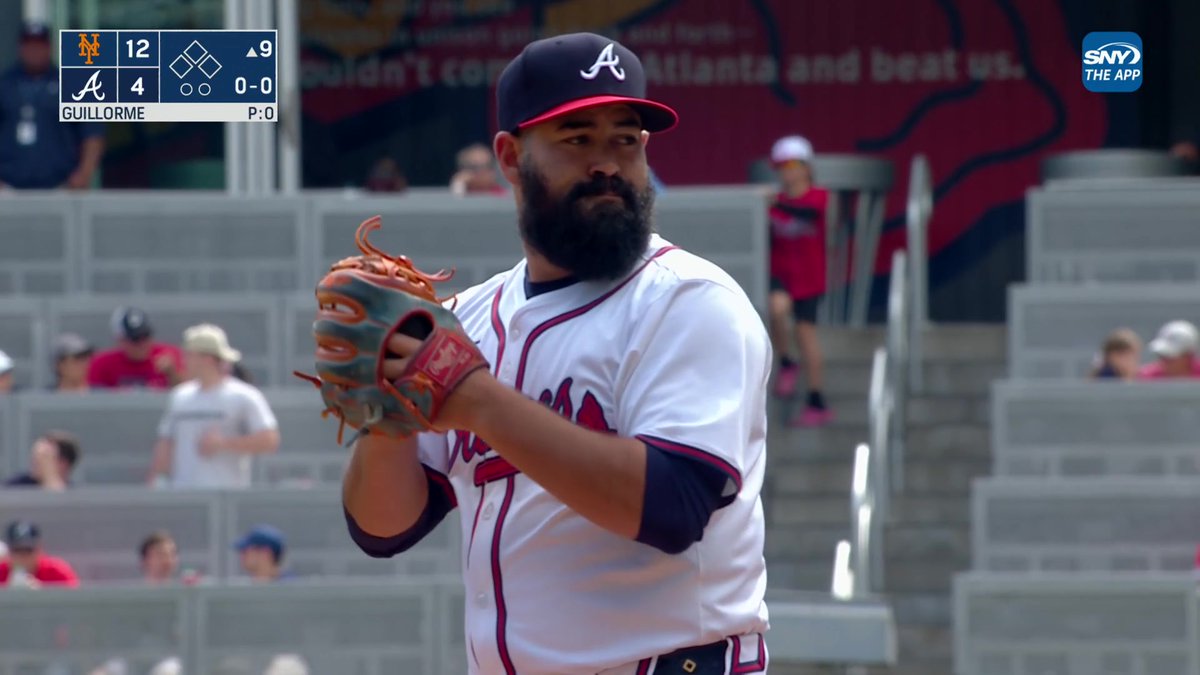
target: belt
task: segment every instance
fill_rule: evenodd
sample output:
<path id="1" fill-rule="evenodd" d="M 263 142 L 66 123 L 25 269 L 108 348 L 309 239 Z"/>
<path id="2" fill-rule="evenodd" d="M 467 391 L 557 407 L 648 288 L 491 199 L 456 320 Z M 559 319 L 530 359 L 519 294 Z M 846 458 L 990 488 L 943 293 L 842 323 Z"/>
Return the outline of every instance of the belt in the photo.
<path id="1" fill-rule="evenodd" d="M 727 674 L 726 655 L 729 645 L 728 640 L 722 640 L 706 645 L 683 648 L 657 658 L 654 670 L 655 675 L 723 675 Z"/>
<path id="2" fill-rule="evenodd" d="M 741 636 L 736 636 L 705 645 L 682 648 L 655 658 L 642 661 L 636 670 L 637 675 L 643 675 L 652 672 L 656 675 L 727 675 L 731 673 L 746 674 L 766 672 L 767 660 L 765 644 L 760 634 Z"/>

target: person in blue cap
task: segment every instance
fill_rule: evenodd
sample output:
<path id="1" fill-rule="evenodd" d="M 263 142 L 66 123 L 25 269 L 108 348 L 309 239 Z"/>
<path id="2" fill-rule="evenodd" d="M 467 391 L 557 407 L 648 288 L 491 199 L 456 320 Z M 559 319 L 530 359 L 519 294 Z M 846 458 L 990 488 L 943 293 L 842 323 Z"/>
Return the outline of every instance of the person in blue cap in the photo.
<path id="1" fill-rule="evenodd" d="M 255 582 L 269 583 L 291 578 L 291 574 L 284 571 L 284 560 L 286 552 L 286 538 L 279 529 L 269 525 L 261 524 L 255 526 L 235 543 L 234 548 L 240 555 L 240 564 L 243 571 Z"/>
<path id="2" fill-rule="evenodd" d="M 98 122 L 59 122 L 59 72 L 52 59 L 50 33 L 46 24 L 27 21 L 20 30 L 19 64 L 0 76 L 0 189 L 67 189 L 80 190 L 89 188 L 100 165 L 104 149 L 104 127 Z"/>

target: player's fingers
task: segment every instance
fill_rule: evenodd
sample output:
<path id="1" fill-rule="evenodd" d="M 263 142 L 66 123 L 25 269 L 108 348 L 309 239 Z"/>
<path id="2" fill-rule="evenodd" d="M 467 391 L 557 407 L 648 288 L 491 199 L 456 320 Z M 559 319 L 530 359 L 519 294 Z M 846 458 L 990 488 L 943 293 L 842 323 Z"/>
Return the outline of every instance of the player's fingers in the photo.
<path id="1" fill-rule="evenodd" d="M 382 373 L 384 378 L 390 381 L 399 378 L 404 372 L 408 364 L 408 359 L 404 358 L 386 358 L 383 363 Z"/>
<path id="2" fill-rule="evenodd" d="M 387 341 L 387 350 L 392 354 L 403 357 L 408 357 L 415 353 L 420 347 L 423 342 L 407 335 L 396 333 L 390 336 Z"/>

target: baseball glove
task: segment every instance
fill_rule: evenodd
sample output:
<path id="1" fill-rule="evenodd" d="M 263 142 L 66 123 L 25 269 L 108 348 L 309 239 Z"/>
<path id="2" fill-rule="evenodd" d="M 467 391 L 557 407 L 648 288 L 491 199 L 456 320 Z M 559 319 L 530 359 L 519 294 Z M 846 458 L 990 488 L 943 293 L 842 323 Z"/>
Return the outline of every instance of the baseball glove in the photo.
<path id="1" fill-rule="evenodd" d="M 338 444 L 347 425 L 362 433 L 378 433 L 400 438 L 431 429 L 447 398 L 470 373 L 490 366 L 451 312 L 436 295 L 432 284 L 450 279 L 453 272 L 423 273 L 406 256 L 392 257 L 370 244 L 368 234 L 382 225 L 380 216 L 363 221 L 356 233 L 356 243 L 362 254 L 337 261 L 316 287 L 318 309 L 313 327 L 316 344 L 316 377 L 298 371 L 294 373 L 318 387 L 325 406 L 322 416 L 334 415 L 339 419 Z M 424 342 L 410 358 L 402 375 L 390 381 L 383 376 L 383 362 L 388 356 L 387 339 L 398 331 Z"/>

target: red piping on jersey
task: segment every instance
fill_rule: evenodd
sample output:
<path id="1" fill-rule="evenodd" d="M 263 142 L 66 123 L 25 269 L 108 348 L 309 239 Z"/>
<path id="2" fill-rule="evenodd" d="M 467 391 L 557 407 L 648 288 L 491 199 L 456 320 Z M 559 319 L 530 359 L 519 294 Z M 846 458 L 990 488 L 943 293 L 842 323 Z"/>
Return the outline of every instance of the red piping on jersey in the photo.
<path id="1" fill-rule="evenodd" d="M 732 638 L 733 646 L 731 661 L 731 675 L 743 675 L 751 673 L 760 673 L 765 671 L 767 664 L 764 638 L 761 633 L 758 636 L 758 658 L 754 661 L 743 663 L 740 661 L 741 651 L 741 639 L 736 636 Z"/>
<path id="2" fill-rule="evenodd" d="M 506 639 L 507 609 L 504 600 L 500 556 L 500 534 L 514 493 L 516 473 L 506 477 L 506 492 L 494 530 L 491 557 L 497 616 L 496 634 L 498 650 L 507 675 L 516 675 L 508 650 Z M 658 250 L 616 286 L 587 304 L 554 317 L 540 324 L 529 333 L 521 352 L 514 386 L 519 392 L 522 388 L 527 360 L 531 347 L 538 337 L 550 328 L 582 315 L 594 308 L 613 295 L 632 280 L 654 260 L 677 247 L 667 246 Z M 492 325 L 499 341 L 496 369 L 498 373 L 505 345 L 505 333 L 499 315 L 499 306 L 503 289 L 502 285 L 497 291 L 492 304 Z"/>
<path id="3" fill-rule="evenodd" d="M 539 325 L 531 331 L 522 349 L 515 386 L 518 390 L 522 388 L 525 370 L 526 361 L 531 347 L 537 338 L 548 329 L 584 314 L 597 306 L 621 289 L 631 281 L 654 260 L 670 251 L 678 249 L 678 246 L 667 246 L 658 250 L 622 281 L 613 288 L 594 300 L 585 305 L 552 318 Z"/>
<path id="4" fill-rule="evenodd" d="M 734 482 L 739 492 L 742 487 L 742 476 L 735 466 L 718 456 L 709 452 L 694 447 L 647 434 L 640 434 L 635 437 L 648 444 L 669 452 L 676 453 L 711 465 L 729 476 Z"/>
<path id="5" fill-rule="evenodd" d="M 497 338 L 498 342 L 496 361 L 493 365 L 493 375 L 498 376 L 503 357 L 506 342 L 505 338 L 506 334 L 499 316 L 499 307 L 503 289 L 503 285 L 498 289 L 493 298 L 490 315 L 492 328 Z M 474 537 L 487 488 L 481 486 L 481 492 L 472 526 L 470 538 L 468 543 L 467 560 L 469 565 L 470 557 L 473 547 Z M 451 459 L 451 468 L 457 456 L 457 452 Z"/>
<path id="6" fill-rule="evenodd" d="M 497 455 L 488 458 L 477 465 L 474 474 L 474 484 L 478 487 L 521 473 L 506 460 Z"/>
<path id="7" fill-rule="evenodd" d="M 513 498 L 515 483 L 515 474 L 507 477 L 504 498 L 498 514 L 492 542 L 491 560 L 496 604 L 496 631 L 498 651 L 501 661 L 504 666 L 506 675 L 515 675 L 515 670 L 508 649 L 506 641 L 506 630 L 507 610 L 503 598 L 503 584 L 500 566 L 500 548 L 502 527 Z"/>
<path id="8" fill-rule="evenodd" d="M 635 675 L 648 675 L 650 667 L 651 662 L 651 658 L 647 658 L 640 661 L 637 668 Z"/>

